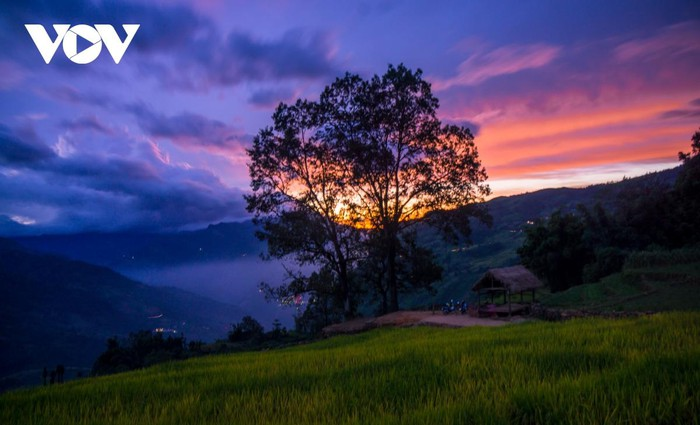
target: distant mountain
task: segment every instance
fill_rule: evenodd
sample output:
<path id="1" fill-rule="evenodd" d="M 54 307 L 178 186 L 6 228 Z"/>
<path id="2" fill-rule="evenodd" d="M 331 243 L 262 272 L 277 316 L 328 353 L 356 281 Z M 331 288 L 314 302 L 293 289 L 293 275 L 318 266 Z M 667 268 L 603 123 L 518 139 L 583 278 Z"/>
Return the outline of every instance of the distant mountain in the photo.
<path id="1" fill-rule="evenodd" d="M 58 235 L 48 235 L 14 238 L 27 248 L 59 254 L 70 258 L 119 269 L 146 266 L 152 266 L 194 263 L 219 260 L 230 260 L 248 256 L 257 256 L 265 247 L 255 236 L 255 227 L 251 221 L 214 224 L 200 230 L 161 234 L 153 233 L 89 233 Z"/>
<path id="2" fill-rule="evenodd" d="M 183 333 L 188 340 L 201 339 L 209 341 L 224 337 L 231 324 L 239 321 L 246 313 L 237 307 L 221 303 L 177 289 L 148 286 L 126 278 L 109 269 L 30 250 L 12 241 L 0 238 L 0 378 L 28 369 L 40 370 L 45 366 L 52 367 L 60 363 L 70 367 L 90 367 L 98 354 L 104 350 L 106 339 L 112 336 L 125 336 L 132 331 L 161 328 L 167 332 Z"/>
<path id="3" fill-rule="evenodd" d="M 613 183 L 600 184 L 582 188 L 568 188 L 546 189 L 530 193 L 491 199 L 486 204 L 493 218 L 493 226 L 489 228 L 478 223 L 472 225 L 472 244 L 448 245 L 432 228 L 422 228 L 419 233 L 420 241 L 436 253 L 444 269 L 443 280 L 437 287 L 437 295 L 428 301 L 424 295 L 405 295 L 404 306 L 423 306 L 429 303 L 441 303 L 453 298 L 469 297 L 471 285 L 489 268 L 510 266 L 520 262 L 516 251 L 523 241 L 522 229 L 528 221 L 547 216 L 558 209 L 573 210 L 580 204 L 591 206 L 598 202 L 607 207 L 613 206 L 619 194 L 627 188 L 642 185 L 658 185 L 662 187 L 671 187 L 679 172 L 679 167 Z M 14 238 L 24 246 L 122 270 L 148 266 L 164 266 L 222 260 L 231 260 L 257 256 L 266 246 L 255 238 L 255 226 L 249 221 L 238 223 L 220 223 L 201 230 L 166 234 L 136 234 L 132 233 L 53 235 Z"/>

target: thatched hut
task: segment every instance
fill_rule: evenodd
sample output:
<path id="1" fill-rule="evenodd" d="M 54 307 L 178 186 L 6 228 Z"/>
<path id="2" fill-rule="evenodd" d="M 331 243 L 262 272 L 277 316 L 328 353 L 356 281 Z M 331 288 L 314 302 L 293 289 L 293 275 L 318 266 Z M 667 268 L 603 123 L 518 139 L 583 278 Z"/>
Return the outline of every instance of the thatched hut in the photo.
<path id="1" fill-rule="evenodd" d="M 507 311 L 505 307 L 492 307 L 484 312 L 494 314 L 507 312 L 509 315 L 527 309 L 527 306 L 523 304 L 523 293 L 527 292 L 531 293 L 531 301 L 535 301 L 535 293 L 536 289 L 543 287 L 543 283 L 531 272 L 523 266 L 519 265 L 510 267 L 493 269 L 488 270 L 484 275 L 472 288 L 478 295 L 478 305 L 481 306 L 481 295 L 484 294 L 490 297 L 492 305 L 494 301 L 494 295 L 503 295 L 503 304 L 508 304 Z M 512 297 L 515 294 L 520 294 L 520 304 L 512 305 Z"/>

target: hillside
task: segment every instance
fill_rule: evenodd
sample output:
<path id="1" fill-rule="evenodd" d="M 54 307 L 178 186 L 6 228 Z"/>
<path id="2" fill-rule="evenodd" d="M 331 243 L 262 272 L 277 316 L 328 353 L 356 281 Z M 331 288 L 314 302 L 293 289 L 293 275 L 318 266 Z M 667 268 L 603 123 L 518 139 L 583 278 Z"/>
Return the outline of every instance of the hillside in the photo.
<path id="1" fill-rule="evenodd" d="M 357 335 L 338 337 L 303 346 L 272 351 L 213 356 L 160 365 L 135 372 L 76 381 L 67 384 L 0 395 L 0 423 L 80 423 L 125 424 L 179 423 L 194 424 L 230 423 L 281 424 L 319 423 L 456 424 L 558 424 L 640 423 L 697 424 L 700 401 L 695 391 L 700 385 L 700 313 L 669 313 L 631 319 L 606 320 L 600 319 L 577 320 L 561 323 L 529 323 L 492 328 L 449 329 L 426 327 L 377 330 Z"/>
<path id="2" fill-rule="evenodd" d="M 53 367 L 59 363 L 72 367 L 89 368 L 99 353 L 104 349 L 106 339 L 112 336 L 125 336 L 136 330 L 162 328 L 184 333 L 188 339 L 214 340 L 225 335 L 231 323 L 237 322 L 245 313 L 236 307 L 221 303 L 174 288 L 155 288 L 128 279 L 106 268 L 28 250 L 9 240 L 0 239 L 0 351 L 0 376 L 4 377 L 0 385 L 5 387 L 18 384 L 7 376 L 28 370 L 40 370 L 45 366 Z M 39 372 L 31 376 L 38 383 Z"/>
<path id="3" fill-rule="evenodd" d="M 609 207 L 613 205 L 622 192 L 631 188 L 648 185 L 661 188 L 671 188 L 678 174 L 680 167 L 611 183 L 600 184 L 582 188 L 568 188 L 546 189 L 524 194 L 494 198 L 486 203 L 494 222 L 491 228 L 479 223 L 472 223 L 471 244 L 465 242 L 458 246 L 447 245 L 436 232 L 428 228 L 421 229 L 419 236 L 422 243 L 433 249 L 444 268 L 443 280 L 437 287 L 437 294 L 428 302 L 443 303 L 451 299 L 474 299 L 470 287 L 490 268 L 511 266 L 520 262 L 516 249 L 523 244 L 524 236 L 522 230 L 529 221 L 548 216 L 557 209 L 567 211 L 574 210 L 579 204 L 590 207 L 597 203 Z M 406 295 L 404 306 L 425 306 L 427 302 L 424 294 Z"/>

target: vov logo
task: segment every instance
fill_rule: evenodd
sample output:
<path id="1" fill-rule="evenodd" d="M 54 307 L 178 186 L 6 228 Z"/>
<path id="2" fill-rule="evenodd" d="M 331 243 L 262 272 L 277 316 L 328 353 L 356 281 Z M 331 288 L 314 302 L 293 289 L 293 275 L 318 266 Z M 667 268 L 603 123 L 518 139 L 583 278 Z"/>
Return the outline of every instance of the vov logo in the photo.
<path id="1" fill-rule="evenodd" d="M 123 42 L 112 25 L 98 24 L 91 26 L 83 24 L 72 26 L 68 24 L 54 24 L 53 27 L 57 35 L 55 41 L 51 39 L 43 25 L 37 24 L 24 24 L 46 64 L 50 63 L 61 42 L 65 55 L 73 62 L 79 64 L 88 64 L 94 61 L 100 54 L 104 44 L 116 64 L 120 62 L 141 24 L 123 24 L 122 27 L 127 35 Z M 78 53 L 78 37 L 82 38 L 92 44 Z"/>

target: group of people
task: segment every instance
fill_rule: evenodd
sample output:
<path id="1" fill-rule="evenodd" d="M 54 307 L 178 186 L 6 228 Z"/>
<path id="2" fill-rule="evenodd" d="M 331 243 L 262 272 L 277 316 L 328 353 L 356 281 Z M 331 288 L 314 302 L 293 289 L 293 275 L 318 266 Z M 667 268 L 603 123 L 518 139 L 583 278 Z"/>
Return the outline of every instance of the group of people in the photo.
<path id="1" fill-rule="evenodd" d="M 64 383 L 65 366 L 61 364 L 57 365 L 55 370 L 48 371 L 46 367 L 44 367 L 43 372 L 43 385 L 46 386 L 47 384 L 47 378 L 49 378 L 48 385 L 52 385 L 55 383 Z"/>

